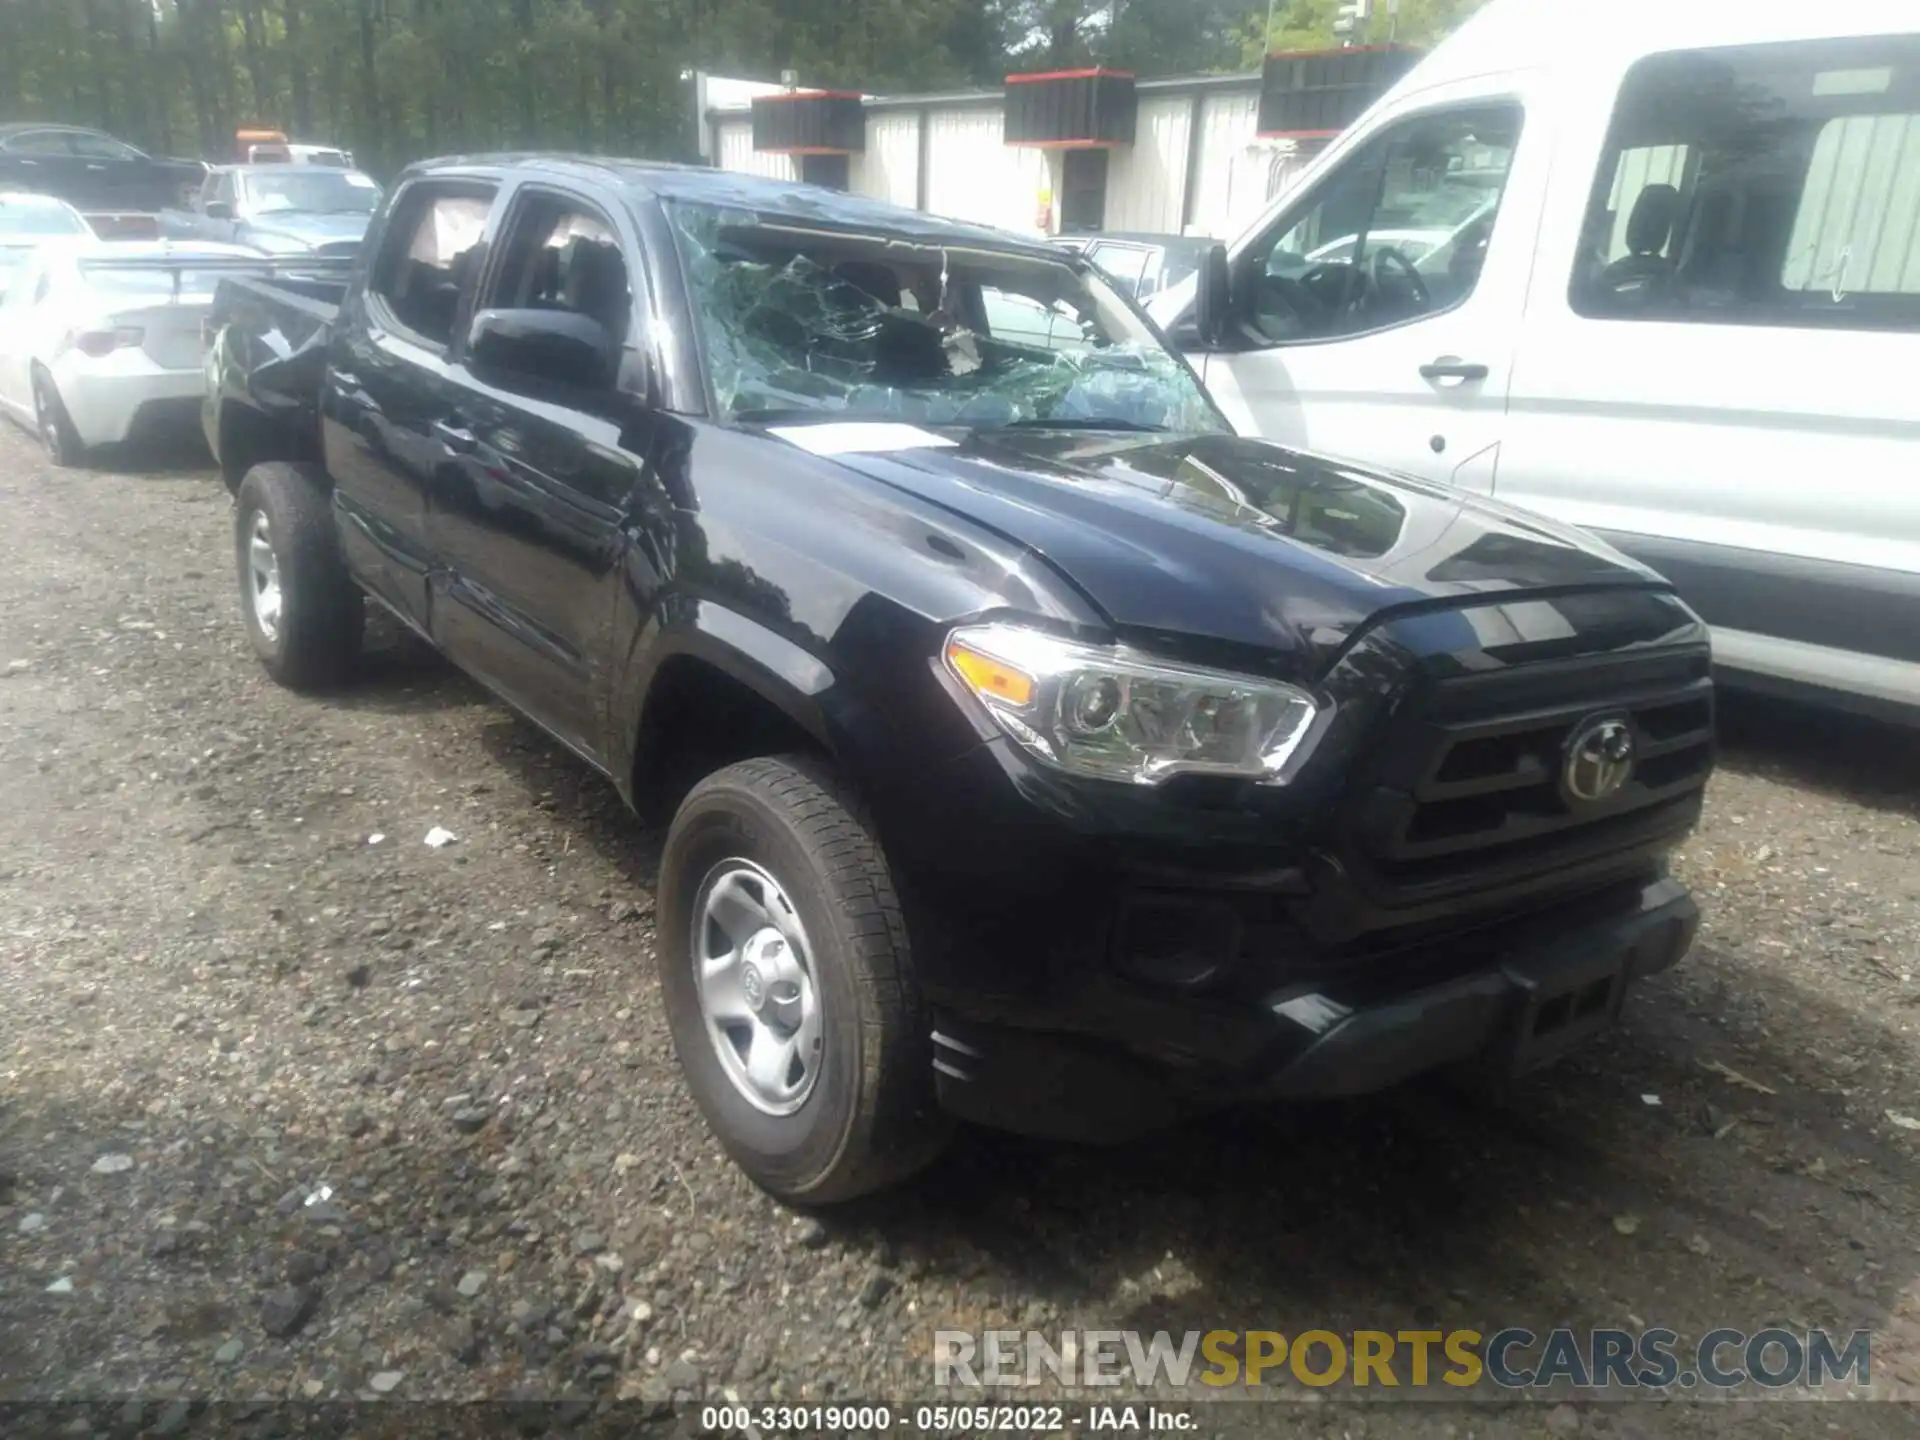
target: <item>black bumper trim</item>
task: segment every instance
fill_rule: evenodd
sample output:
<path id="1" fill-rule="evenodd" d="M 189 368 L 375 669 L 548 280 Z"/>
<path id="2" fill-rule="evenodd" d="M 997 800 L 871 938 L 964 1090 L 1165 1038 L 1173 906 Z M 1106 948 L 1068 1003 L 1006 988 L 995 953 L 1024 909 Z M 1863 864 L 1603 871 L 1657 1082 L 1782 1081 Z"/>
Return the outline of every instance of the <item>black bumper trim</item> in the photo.
<path id="1" fill-rule="evenodd" d="M 1273 1034 L 1258 1063 L 1241 1073 L 1208 1073 L 1153 1062 L 1115 1039 L 970 1022 L 946 1013 L 937 1014 L 936 1088 L 943 1106 L 962 1119 L 1020 1133 L 1095 1142 L 1119 1141 L 1168 1125 L 1184 1111 L 1235 1099 L 1339 1097 L 1374 1092 L 1435 1067 L 1480 1057 L 1513 1074 L 1554 1062 L 1612 1027 L 1631 983 L 1675 964 L 1689 950 L 1698 927 L 1698 908 L 1680 883 L 1661 879 L 1642 888 L 1636 904 L 1570 931 L 1563 920 L 1545 917 L 1489 944 L 1488 964 L 1472 972 L 1394 994 L 1343 995 L 1337 983 L 1296 986 L 1265 1001 Z"/>

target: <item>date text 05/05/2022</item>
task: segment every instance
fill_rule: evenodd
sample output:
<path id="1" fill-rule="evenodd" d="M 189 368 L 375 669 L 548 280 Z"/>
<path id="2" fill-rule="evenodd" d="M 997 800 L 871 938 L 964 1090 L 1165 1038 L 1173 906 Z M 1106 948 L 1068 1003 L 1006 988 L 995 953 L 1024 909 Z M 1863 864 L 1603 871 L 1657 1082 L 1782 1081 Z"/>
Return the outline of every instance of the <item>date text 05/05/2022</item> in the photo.
<path id="1" fill-rule="evenodd" d="M 878 1435 L 893 1432 L 938 1435 L 996 1433 L 1038 1435 L 1064 1431 L 1185 1433 L 1198 1428 L 1198 1417 L 1181 1407 L 1145 1404 L 1026 1405 L 942 1404 L 895 1407 L 884 1405 L 709 1405 L 700 1412 L 700 1429 L 705 1434 L 769 1434 Z"/>

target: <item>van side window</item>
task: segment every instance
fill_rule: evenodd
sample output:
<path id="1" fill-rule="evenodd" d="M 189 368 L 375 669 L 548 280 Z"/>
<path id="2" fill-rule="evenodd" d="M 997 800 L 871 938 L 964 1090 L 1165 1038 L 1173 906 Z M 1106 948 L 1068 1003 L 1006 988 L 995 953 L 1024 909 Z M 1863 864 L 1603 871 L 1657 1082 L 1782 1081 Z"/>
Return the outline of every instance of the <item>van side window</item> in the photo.
<path id="1" fill-rule="evenodd" d="M 386 313 L 387 318 L 422 342 L 440 348 L 449 347 L 461 296 L 472 275 L 493 197 L 492 188 L 467 182 L 422 182 L 411 185 L 399 201 L 370 278 L 369 295 Z"/>
<path id="2" fill-rule="evenodd" d="M 1626 73 L 1594 183 L 1568 293 L 1575 312 L 1595 318 L 1853 329 L 1920 330 L 1920 38 L 1909 36 L 1786 43 L 1657 54 L 1639 61 Z"/>
<path id="3" fill-rule="evenodd" d="M 1259 346 L 1333 338 L 1375 331 L 1437 315 L 1464 303 L 1477 285 L 1523 121 L 1517 104 L 1479 104 L 1415 115 L 1389 127 L 1349 155 L 1277 221 L 1278 233 L 1242 261 L 1253 266 L 1236 287 L 1249 297 L 1239 320 L 1245 341 Z"/>

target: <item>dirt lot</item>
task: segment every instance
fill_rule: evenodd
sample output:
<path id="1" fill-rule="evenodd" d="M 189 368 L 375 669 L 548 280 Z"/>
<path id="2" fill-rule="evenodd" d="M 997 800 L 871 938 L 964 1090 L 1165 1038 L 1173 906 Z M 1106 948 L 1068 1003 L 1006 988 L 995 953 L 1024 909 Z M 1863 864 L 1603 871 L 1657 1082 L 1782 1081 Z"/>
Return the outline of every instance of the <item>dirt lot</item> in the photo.
<path id="1" fill-rule="evenodd" d="M 1623 1325 L 1873 1328 L 1875 1391 L 1920 1393 L 1920 1132 L 1889 1117 L 1920 1117 L 1920 745 L 1912 735 L 1752 704 L 1729 706 L 1726 762 L 1682 867 L 1709 909 L 1702 946 L 1680 971 L 1646 988 L 1607 1047 L 1503 1095 L 1428 1083 L 1363 1103 L 1234 1117 L 1121 1152 L 1064 1150 L 972 1135 L 922 1184 L 825 1220 L 783 1212 L 737 1176 L 704 1132 L 673 1065 L 651 970 L 650 839 L 603 782 L 430 657 L 389 639 L 351 692 L 322 704 L 275 690 L 246 655 L 234 599 L 227 495 L 205 471 L 49 472 L 25 437 L 0 425 L 0 1378 L 6 1398 L 139 1398 L 165 1429 L 197 1398 L 535 1396 L 926 1399 L 932 1328 L 1475 1328 Z M 1720 1433 L 1914 1434 L 1915 1410 L 1900 1404 L 1571 1406 L 1220 1405 L 1209 1427 L 1339 1436 Z M 459 838 L 441 850 L 422 843 L 436 824 Z"/>

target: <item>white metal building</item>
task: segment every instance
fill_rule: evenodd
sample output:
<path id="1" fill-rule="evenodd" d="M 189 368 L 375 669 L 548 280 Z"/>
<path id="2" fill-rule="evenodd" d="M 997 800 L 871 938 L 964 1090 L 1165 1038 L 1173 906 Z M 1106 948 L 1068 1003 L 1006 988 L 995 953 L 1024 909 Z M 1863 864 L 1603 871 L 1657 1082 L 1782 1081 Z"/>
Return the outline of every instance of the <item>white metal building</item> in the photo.
<path id="1" fill-rule="evenodd" d="M 703 150 L 722 169 L 829 185 L 936 214 L 1033 234 L 1096 230 L 1232 236 L 1287 185 L 1292 175 L 1414 59 L 1412 52 L 1384 49 L 1270 57 L 1261 72 L 1145 80 L 1102 69 L 1009 77 L 1005 90 L 897 96 L 794 90 L 705 107 Z"/>

